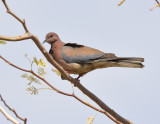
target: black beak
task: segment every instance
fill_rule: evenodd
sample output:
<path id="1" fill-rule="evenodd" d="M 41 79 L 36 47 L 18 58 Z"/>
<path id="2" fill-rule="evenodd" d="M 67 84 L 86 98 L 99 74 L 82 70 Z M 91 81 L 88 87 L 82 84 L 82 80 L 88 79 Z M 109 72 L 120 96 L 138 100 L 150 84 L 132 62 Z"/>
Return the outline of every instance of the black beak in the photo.
<path id="1" fill-rule="evenodd" d="M 47 41 L 45 39 L 42 44 L 43 44 Z"/>

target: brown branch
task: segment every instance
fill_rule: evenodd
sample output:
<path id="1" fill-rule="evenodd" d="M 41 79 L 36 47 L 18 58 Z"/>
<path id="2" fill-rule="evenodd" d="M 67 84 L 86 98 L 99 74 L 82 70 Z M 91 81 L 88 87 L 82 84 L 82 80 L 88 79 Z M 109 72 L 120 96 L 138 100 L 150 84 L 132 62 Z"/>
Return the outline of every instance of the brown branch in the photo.
<path id="1" fill-rule="evenodd" d="M 0 39 L 2 40 L 11 41 L 20 41 L 24 40 L 31 39 L 30 33 L 26 33 L 24 34 L 19 36 L 11 37 L 4 36 L 0 35 Z"/>
<path id="2" fill-rule="evenodd" d="M 158 0 L 154 0 L 158 3 L 156 4 L 160 4 Z"/>
<path id="3" fill-rule="evenodd" d="M 14 67 L 22 71 L 29 72 L 31 71 L 29 70 L 23 69 L 11 63 L 0 55 L 0 58 L 4 60 L 5 62 Z"/>
<path id="4" fill-rule="evenodd" d="M 113 121 L 118 124 L 122 124 L 120 122 L 114 119 L 111 115 L 106 112 L 96 108 L 93 106 L 83 101 L 73 94 L 73 97 L 77 99 L 79 101 L 87 106 L 91 107 L 91 108 L 104 114 L 107 116 Z"/>
<path id="5" fill-rule="evenodd" d="M 5 0 L 2 0 L 2 1 L 5 6 L 7 10 L 7 13 L 11 14 L 11 15 L 17 19 L 23 26 L 27 34 L 28 31 L 29 32 L 27 28 L 25 23 L 25 19 L 21 20 L 23 19 L 21 19 L 12 12 L 9 8 Z"/>
<path id="6" fill-rule="evenodd" d="M 8 120 L 15 124 L 21 124 L 10 115 L 0 106 L 0 111 L 6 118 Z"/>
<path id="7" fill-rule="evenodd" d="M 16 109 L 12 109 L 5 101 L 1 95 L 0 93 L 0 98 L 1 100 L 7 108 L 15 114 L 17 118 L 18 118 L 23 121 L 24 121 L 24 124 L 26 124 L 27 120 L 27 118 L 24 118 L 24 119 L 18 115 L 16 111 L 14 110 Z"/>
<path id="8" fill-rule="evenodd" d="M 85 102 L 78 97 L 73 93 L 73 94 L 66 93 L 62 91 L 59 90 L 52 85 L 43 78 L 38 75 L 32 70 L 27 70 L 19 67 L 13 64 L 0 55 L 0 58 L 10 65 L 22 71 L 31 73 L 44 82 L 54 90 L 58 93 L 60 93 L 60 94 L 73 97 L 82 103 L 91 108 L 106 115 L 107 116 L 113 121 L 118 124 L 120 124 L 120 122 L 119 122 L 112 117 L 107 113 L 104 111 L 97 108 L 86 102 Z"/>
<path id="9" fill-rule="evenodd" d="M 28 32 L 30 31 L 26 30 L 25 22 L 23 21 L 18 17 L 10 11 L 5 1 L 6 0 L 2 0 L 7 10 L 9 10 L 9 13 L 14 17 L 20 22 L 21 22 L 25 30 L 30 38 L 30 39 L 32 39 L 37 46 L 46 58 L 48 61 L 49 62 L 59 71 L 60 71 L 60 72 L 64 78 L 72 83 L 76 86 L 86 95 L 101 107 L 104 111 L 108 113 L 112 116 L 117 120 L 121 122 L 122 123 L 126 124 L 130 124 L 130 122 L 124 118 L 122 117 L 113 110 L 108 107 L 105 103 L 92 93 L 76 80 L 70 76 L 69 75 L 69 74 L 65 72 L 63 68 L 53 59 L 43 46 L 40 42 L 38 38 L 30 33 Z M 12 41 L 12 39 L 14 39 L 13 41 L 19 41 L 20 39 L 21 38 L 17 39 L 12 37 L 11 40 L 8 36 L 8 41 Z M 3 39 L 2 35 L 1 37 L 0 35 L 0 40 L 5 40 L 7 39 Z M 28 39 L 29 39 L 29 38 L 25 38 Z"/>
<path id="10" fill-rule="evenodd" d="M 121 0 L 118 4 L 118 6 L 121 6 L 125 1 L 126 0 Z"/>

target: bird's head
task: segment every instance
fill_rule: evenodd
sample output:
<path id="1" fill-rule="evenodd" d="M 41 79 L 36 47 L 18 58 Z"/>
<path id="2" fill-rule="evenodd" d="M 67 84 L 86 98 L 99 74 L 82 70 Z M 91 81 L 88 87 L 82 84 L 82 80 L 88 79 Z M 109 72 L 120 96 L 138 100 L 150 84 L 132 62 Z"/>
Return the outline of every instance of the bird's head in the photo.
<path id="1" fill-rule="evenodd" d="M 46 37 L 45 41 L 42 43 L 48 42 L 46 43 L 52 44 L 58 40 L 60 40 L 58 35 L 55 33 L 51 32 L 47 34 Z"/>

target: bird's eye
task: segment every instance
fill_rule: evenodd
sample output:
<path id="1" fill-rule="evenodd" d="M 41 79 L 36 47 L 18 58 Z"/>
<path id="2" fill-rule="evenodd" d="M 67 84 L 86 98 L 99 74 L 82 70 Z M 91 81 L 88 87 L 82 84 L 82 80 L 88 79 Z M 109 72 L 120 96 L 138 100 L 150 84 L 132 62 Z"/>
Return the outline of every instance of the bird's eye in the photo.
<path id="1" fill-rule="evenodd" d="M 50 38 L 54 37 L 52 36 L 51 34 Z"/>

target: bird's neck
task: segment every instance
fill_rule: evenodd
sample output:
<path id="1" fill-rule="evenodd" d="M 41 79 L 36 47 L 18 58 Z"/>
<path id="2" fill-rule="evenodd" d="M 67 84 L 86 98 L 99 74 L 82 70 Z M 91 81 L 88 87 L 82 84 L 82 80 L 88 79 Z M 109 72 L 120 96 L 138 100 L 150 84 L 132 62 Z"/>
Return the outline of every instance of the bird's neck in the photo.
<path id="1" fill-rule="evenodd" d="M 60 40 L 58 40 L 52 44 L 51 45 L 52 48 L 58 48 L 62 47 L 65 43 Z"/>

